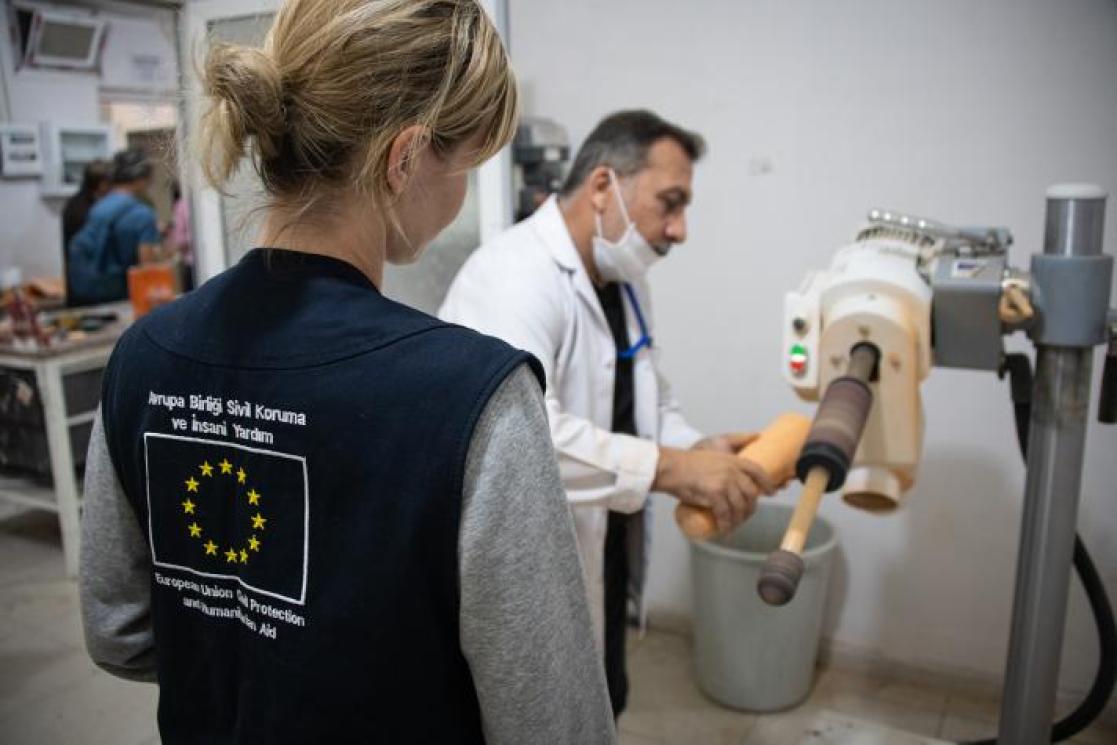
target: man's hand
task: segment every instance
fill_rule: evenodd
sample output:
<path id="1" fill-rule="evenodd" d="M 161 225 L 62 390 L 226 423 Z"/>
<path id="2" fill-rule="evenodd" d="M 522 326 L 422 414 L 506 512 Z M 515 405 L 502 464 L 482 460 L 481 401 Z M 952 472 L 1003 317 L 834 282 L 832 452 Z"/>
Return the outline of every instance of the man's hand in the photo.
<path id="1" fill-rule="evenodd" d="M 760 437 L 762 433 L 756 432 L 738 432 L 711 436 L 704 438 L 692 446 L 692 450 L 704 450 L 737 454 Z M 772 477 L 756 464 L 746 460 L 746 468 L 758 484 L 766 483 L 771 487 L 765 491 L 769 495 L 781 490 L 794 478 L 794 474 L 778 483 L 772 481 Z"/>
<path id="2" fill-rule="evenodd" d="M 654 490 L 670 493 L 684 503 L 709 509 L 714 516 L 719 531 L 725 533 L 751 516 L 755 510 L 760 494 L 772 494 L 773 486 L 765 473 L 756 465 L 729 453 L 708 449 L 679 450 L 661 447 L 656 476 L 652 486 Z"/>
<path id="3" fill-rule="evenodd" d="M 719 452 L 735 454 L 760 437 L 759 433 L 750 432 L 748 433 L 729 433 L 711 436 L 704 438 L 692 446 L 692 450 L 710 450 Z"/>

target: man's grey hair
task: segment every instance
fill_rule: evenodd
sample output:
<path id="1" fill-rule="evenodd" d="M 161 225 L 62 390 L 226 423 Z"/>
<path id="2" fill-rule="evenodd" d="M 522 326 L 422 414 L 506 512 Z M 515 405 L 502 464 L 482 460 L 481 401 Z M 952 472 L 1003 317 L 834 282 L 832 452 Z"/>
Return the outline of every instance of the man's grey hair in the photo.
<path id="1" fill-rule="evenodd" d="M 583 184 L 595 168 L 605 165 L 612 168 L 619 177 L 631 176 L 645 167 L 649 148 L 656 142 L 665 138 L 672 139 L 682 147 L 693 162 L 704 156 L 706 148 L 705 140 L 699 135 L 666 121 L 651 111 L 643 110 L 629 110 L 614 113 L 603 119 L 588 136 L 579 150 L 561 190 L 561 195 L 568 196 Z"/>

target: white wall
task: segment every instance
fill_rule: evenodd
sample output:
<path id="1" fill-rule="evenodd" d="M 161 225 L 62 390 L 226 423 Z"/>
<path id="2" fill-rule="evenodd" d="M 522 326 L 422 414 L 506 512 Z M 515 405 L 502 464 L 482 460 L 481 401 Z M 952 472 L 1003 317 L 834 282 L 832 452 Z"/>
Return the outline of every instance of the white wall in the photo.
<path id="1" fill-rule="evenodd" d="M 168 86 L 173 89 L 177 76 L 174 40 L 174 12 L 103 3 L 101 12 L 110 24 L 102 59 L 104 77 L 91 73 L 38 70 L 14 70 L 7 3 L 3 3 L 0 15 L 0 85 L 6 86 L 10 121 L 22 123 L 53 121 L 75 124 L 100 122 L 103 86 L 116 98 L 127 96 L 139 101 L 165 98 Z M 60 216 L 64 199 L 42 199 L 38 179 L 0 180 L 0 269 L 19 266 L 24 277 L 61 275 L 61 229 Z"/>
<path id="2" fill-rule="evenodd" d="M 25 279 L 33 276 L 61 274 L 61 236 L 60 217 L 63 201 L 58 199 L 45 200 L 40 197 L 40 179 L 0 180 L 0 209 L 4 215 L 0 222 L 0 268 L 19 267 Z M 97 77 L 90 73 L 25 70 L 14 72 L 8 18 L 6 11 L 0 16 L 0 79 L 6 86 L 10 109 L 10 120 L 17 123 L 35 124 L 50 120 L 74 123 L 97 122 L 99 113 Z"/>
<path id="3" fill-rule="evenodd" d="M 527 98 L 527 112 L 556 118 L 578 143 L 602 114 L 623 107 L 648 107 L 707 136 L 710 155 L 697 169 L 695 202 L 690 213 L 690 240 L 652 273 L 665 366 L 692 421 L 707 431 L 757 428 L 787 408 L 801 408 L 779 375 L 782 296 L 848 240 L 870 206 L 888 206 L 957 223 L 1007 225 L 1017 235 L 1016 264 L 1041 246 L 1045 187 L 1062 180 L 1098 181 L 1113 193 L 1106 227 L 1108 252 L 1117 253 L 1117 21 L 1117 4 L 1108 0 L 899 2 L 892 0 L 833 2 L 625 0 L 540 3 L 511 2 L 511 50 Z M 835 645 L 906 664 L 999 677 L 1006 650 L 1023 481 L 1006 386 L 990 374 L 937 370 L 923 389 L 929 418 L 922 476 L 905 511 L 885 519 L 861 514 L 830 497 L 821 512 L 838 527 L 842 543 L 825 630 Z M 1091 426 L 1080 524 L 1112 595 L 1117 597 L 1117 429 Z M 688 557 L 665 498 L 659 498 L 650 594 L 652 620 L 677 621 L 689 614 Z M 1072 689 L 1086 687 L 1096 663 L 1094 635 L 1080 587 L 1074 587 L 1062 683 Z"/>

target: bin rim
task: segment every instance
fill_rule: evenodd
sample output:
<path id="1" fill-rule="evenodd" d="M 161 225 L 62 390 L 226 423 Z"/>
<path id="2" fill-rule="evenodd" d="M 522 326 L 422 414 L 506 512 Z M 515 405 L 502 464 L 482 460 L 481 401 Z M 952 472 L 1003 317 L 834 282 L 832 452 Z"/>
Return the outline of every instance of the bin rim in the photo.
<path id="1" fill-rule="evenodd" d="M 739 562 L 750 561 L 758 561 L 762 563 L 767 559 L 768 553 L 757 551 L 748 551 L 722 546 L 707 538 L 688 538 L 689 542 L 698 549 L 709 553 Z M 813 566 L 825 555 L 833 550 L 837 544 L 837 533 L 832 523 L 821 516 L 817 516 L 814 522 L 824 524 L 829 532 L 829 537 L 819 545 L 804 550 L 802 557 L 805 563 Z M 782 505 L 769 505 L 766 509 L 776 509 L 783 511 L 791 512 L 792 508 Z"/>

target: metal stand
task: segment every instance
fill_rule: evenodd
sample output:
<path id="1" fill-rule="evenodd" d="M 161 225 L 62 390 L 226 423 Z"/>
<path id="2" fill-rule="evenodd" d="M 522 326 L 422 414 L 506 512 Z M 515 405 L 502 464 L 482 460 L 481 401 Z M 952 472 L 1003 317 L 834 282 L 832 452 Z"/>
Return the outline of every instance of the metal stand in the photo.
<path id="1" fill-rule="evenodd" d="M 1075 537 L 1091 379 L 1093 346 L 1103 342 L 1113 260 L 1100 254 L 1106 195 L 1098 190 L 1057 188 L 1048 193 L 1047 224 L 1044 254 L 1033 261 L 1033 273 L 1040 301 L 1040 326 L 1033 331 L 1038 360 L 1030 435 L 1022 532 L 1018 560 L 1012 625 L 998 740 L 1003 745 L 1038 745 L 1050 743 Z"/>

